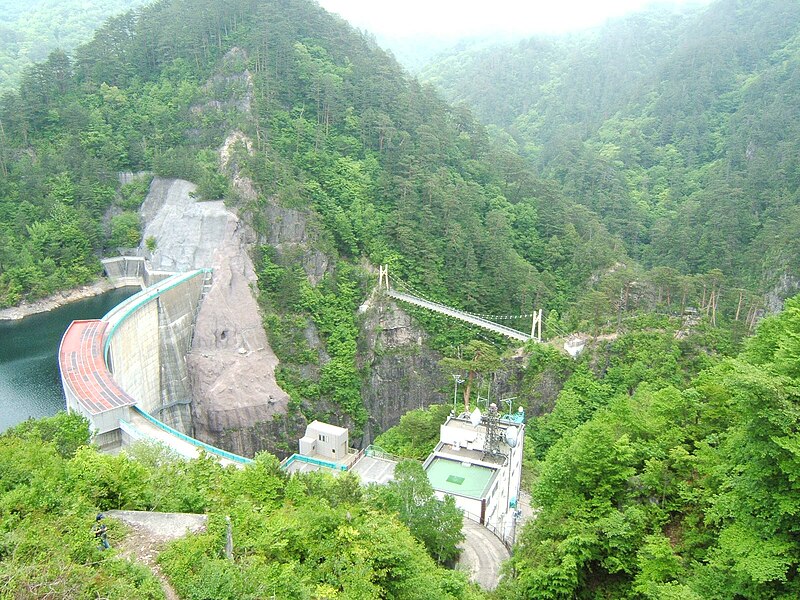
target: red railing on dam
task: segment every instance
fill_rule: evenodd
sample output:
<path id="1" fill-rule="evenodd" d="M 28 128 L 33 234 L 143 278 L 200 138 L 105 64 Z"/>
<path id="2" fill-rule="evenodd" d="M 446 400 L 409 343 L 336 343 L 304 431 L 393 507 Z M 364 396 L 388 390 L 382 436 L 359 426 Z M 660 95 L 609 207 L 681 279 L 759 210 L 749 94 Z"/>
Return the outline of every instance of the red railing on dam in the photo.
<path id="1" fill-rule="evenodd" d="M 74 321 L 65 332 L 59 348 L 59 366 L 68 410 L 79 412 L 89 419 L 97 443 L 106 448 L 113 449 L 126 441 L 124 434 L 134 439 L 146 438 L 170 446 L 183 456 L 192 457 L 204 451 L 214 455 L 225 464 L 248 464 L 251 459 L 233 454 L 190 437 L 171 427 L 149 414 L 135 394 L 127 392 L 116 379 L 110 364 L 112 337 L 120 335 L 121 325 L 163 294 L 194 278 L 204 276 L 210 270 L 202 269 L 193 272 L 177 274 L 131 297 L 113 309 L 100 320 Z M 134 372 L 142 371 L 137 359 L 142 353 L 132 352 L 133 356 L 128 365 Z M 146 322 L 134 322 L 132 332 L 139 332 Z"/>

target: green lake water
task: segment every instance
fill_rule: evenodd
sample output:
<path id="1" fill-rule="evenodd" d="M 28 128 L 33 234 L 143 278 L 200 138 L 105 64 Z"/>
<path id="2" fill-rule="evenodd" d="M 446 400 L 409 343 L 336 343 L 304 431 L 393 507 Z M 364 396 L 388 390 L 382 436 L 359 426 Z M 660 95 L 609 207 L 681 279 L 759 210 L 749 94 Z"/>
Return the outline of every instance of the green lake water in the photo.
<path id="1" fill-rule="evenodd" d="M 139 291 L 139 288 L 129 287 L 113 290 L 101 295 L 72 303 L 47 313 L 36 314 L 17 321 L 0 321 L 0 432 L 30 417 L 36 418 L 52 415 L 65 408 L 65 401 L 61 386 L 57 362 L 58 347 L 62 336 L 71 321 L 81 319 L 92 319 L 99 318 L 124 299 Z"/>

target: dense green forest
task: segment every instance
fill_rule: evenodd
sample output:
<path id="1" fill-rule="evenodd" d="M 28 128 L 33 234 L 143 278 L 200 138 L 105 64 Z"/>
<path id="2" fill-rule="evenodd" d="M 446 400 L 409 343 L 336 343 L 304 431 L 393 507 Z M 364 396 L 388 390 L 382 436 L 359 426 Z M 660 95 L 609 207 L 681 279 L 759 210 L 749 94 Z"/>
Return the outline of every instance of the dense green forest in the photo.
<path id="1" fill-rule="evenodd" d="M 575 331 L 616 332 L 575 362 L 546 345 L 527 348 L 520 372 L 520 402 L 528 409 L 526 477 L 539 516 L 522 531 L 497 598 L 794 598 L 798 597 L 798 415 L 800 300 L 792 300 L 748 341 L 768 289 L 798 272 L 798 3 L 722 1 L 687 14 L 653 10 L 586 34 L 461 55 L 432 67 L 426 75 L 474 108 L 449 106 L 433 88 L 412 78 L 371 40 L 307 0 L 163 0 L 104 22 L 92 41 L 67 54 L 56 51 L 22 75 L 19 87 L 0 98 L 0 305 L 7 306 L 92 280 L 99 274 L 99 257 L 141 242 L 140 207 L 149 179 L 120 187 L 119 172 L 141 171 L 193 180 L 202 199 L 225 198 L 266 239 L 269 206 L 302 209 L 312 216 L 316 248 L 330 258 L 331 270 L 318 284 L 310 282 L 299 258 L 261 244 L 254 251 L 266 328 L 282 364 L 279 381 L 309 418 L 335 412 L 349 418 L 356 434 L 367 418 L 360 394 L 357 309 L 372 287 L 365 264 L 389 264 L 393 274 L 437 300 L 479 313 L 524 313 L 545 306 L 547 337 Z M 285 477 L 268 454 L 244 470 L 223 470 L 209 459 L 185 462 L 145 445 L 127 455 L 105 456 L 84 445 L 89 432 L 74 418 L 20 425 L 0 438 L 0 596 L 27 597 L 51 588 L 55 597 L 162 597 L 158 582 L 146 570 L 97 549 L 89 531 L 96 511 L 117 508 L 208 512 L 209 532 L 176 543 L 161 556 L 161 566 L 183 598 L 325 597 L 479 598 L 461 575 L 440 567 L 452 561 L 459 535 L 453 505 L 437 503 L 417 464 L 405 462 L 394 485 L 362 490 L 351 477 Z M 417 459 L 429 450 L 447 406 L 409 414 L 378 440 L 392 451 Z M 243 131 L 254 148 L 234 147 L 237 168 L 256 184 L 256 199 L 239 198 L 219 166 L 218 149 L 231 131 Z M 420 313 L 438 349 L 468 348 L 469 332 Z M 223 559 L 224 516 L 232 516 L 236 541 L 234 561 Z M 301 333 L 309 319 L 317 326 L 327 357 L 323 362 Z M 553 410 L 541 415 L 544 383 L 558 389 Z M 112 545 L 124 540 L 125 530 L 114 527 Z M 690 328 L 681 319 L 687 310 L 698 317 Z"/>
<path id="2" fill-rule="evenodd" d="M 28 0 L 21 2 L 14 0 L 0 0 L 0 94 L 11 90 L 17 85 L 24 70 L 34 63 L 45 60 L 50 52 L 57 49 L 69 51 L 81 43 L 86 42 L 106 18 L 143 4 L 146 0 L 95 0 L 89 3 L 72 0 Z"/>
<path id="3" fill-rule="evenodd" d="M 800 545 L 794 516 L 800 507 L 800 464 L 798 448 L 800 420 L 800 296 L 788 301 L 783 313 L 766 319 L 738 354 L 729 336 L 712 327 L 682 340 L 659 331 L 640 331 L 592 346 L 576 361 L 544 344 L 531 349 L 517 401 L 532 413 L 542 381 L 555 377 L 562 387 L 551 411 L 527 420 L 524 485 L 529 491 L 538 515 L 523 527 L 496 598 L 700 600 L 794 598 L 800 594 Z M 438 426 L 450 406 L 436 406 L 407 413 L 398 425 L 383 433 L 375 443 L 409 458 L 427 455 L 438 441 Z"/>
<path id="4" fill-rule="evenodd" d="M 642 269 L 632 258 L 644 253 L 601 201 L 589 202 L 572 188 L 578 179 L 544 172 L 536 176 L 510 139 L 493 139 L 465 108 L 449 108 L 430 87 L 420 86 L 370 40 L 314 5 L 298 1 L 278 5 L 245 1 L 207 9 L 199 2 L 165 2 L 111 19 L 73 57 L 57 52 L 25 74 L 18 92 L 4 95 L 0 111 L 0 305 L 10 305 L 90 280 L 98 274 L 97 256 L 131 244 L 137 239 L 136 193 L 118 189 L 117 171 L 145 170 L 193 179 L 205 197 L 231 196 L 214 158 L 216 149 L 231 129 L 241 129 L 256 141 L 257 153 L 241 159 L 264 201 L 311 209 L 319 217 L 323 251 L 355 264 L 364 256 L 372 263 L 390 263 L 393 272 L 435 299 L 478 312 L 520 314 L 540 305 L 553 312 L 551 336 L 574 329 L 618 328 L 623 313 L 654 310 L 678 314 L 689 305 L 744 320 L 756 312 L 760 288 L 718 298 L 723 281 L 728 292 L 731 273 L 710 261 L 687 268 L 681 260 L 667 260 L 655 270 Z M 282 314 L 314 312 L 287 294 L 270 300 Z M 238 95 L 253 104 L 249 113 L 217 99 Z M 239 88 L 245 69 L 253 81 L 252 97 Z M 594 186 L 608 197 L 621 198 L 598 184 L 605 182 L 604 170 Z M 277 265 L 274 276 L 291 276 L 291 265 Z M 257 227 L 261 207 L 250 206 Z"/>
<path id="5" fill-rule="evenodd" d="M 317 249 L 329 257 L 330 274 L 313 286 L 300 267 L 301 257 L 280 255 L 267 246 L 255 251 L 268 331 L 283 365 L 278 380 L 308 416 L 349 415 L 356 436 L 367 417 L 360 396 L 362 375 L 356 366 L 357 336 L 356 309 L 371 287 L 361 265 L 388 263 L 393 273 L 436 299 L 482 313 L 530 313 L 534 305 L 552 308 L 551 325 L 569 329 L 582 323 L 577 303 L 588 279 L 618 264 L 606 296 L 617 297 L 636 272 L 620 268 L 627 261 L 622 240 L 609 234 L 596 215 L 566 198 L 555 186 L 530 176 L 520 157 L 492 144 L 486 131 L 466 110 L 450 108 L 431 87 L 422 86 L 365 36 L 310 2 L 298 0 L 283 2 L 177 0 L 160 2 L 109 20 L 72 56 L 57 51 L 24 73 L 19 90 L 2 96 L 0 107 L 0 305 L 7 306 L 90 281 L 99 275 L 99 257 L 136 244 L 141 235 L 137 211 L 146 191 L 146 183 L 119 187 L 119 171 L 143 171 L 195 181 L 200 198 L 224 198 L 246 216 L 262 237 L 267 235 L 269 205 L 306 210 L 312 215 Z M 679 286 L 691 290 L 691 302 L 700 303 L 700 281 L 674 278 L 674 294 L 641 288 L 614 310 L 608 302 L 592 319 L 591 327 L 600 328 L 624 311 L 657 306 L 678 311 Z M 237 198 L 219 166 L 218 149 L 230 132 L 239 130 L 252 140 L 253 152 L 235 148 L 237 167 L 254 181 L 256 200 Z M 323 367 L 300 333 L 309 318 L 316 324 L 330 360 Z M 433 321 L 444 349 L 469 338 L 464 332 Z"/>
<path id="6" fill-rule="evenodd" d="M 398 464 L 396 478 L 389 486 L 360 487 L 357 476 L 316 473 L 288 478 L 280 469 L 276 457 L 264 453 L 244 469 L 222 467 L 209 456 L 187 462 L 161 446 L 139 445 L 122 454 L 110 456 L 86 445 L 89 435 L 87 423 L 79 417 L 62 414 L 53 418 L 26 422 L 0 435 L 0 598 L 56 598 L 66 600 L 104 598 L 120 600 L 164 598 L 160 583 L 146 567 L 121 557 L 115 547 L 124 546 L 127 530 L 123 524 L 111 521 L 109 535 L 112 550 L 102 551 L 91 532 L 97 511 L 115 509 L 197 512 L 208 514 L 208 531 L 172 543 L 159 557 L 160 566 L 182 599 L 246 600 L 272 597 L 291 599 L 328 598 L 359 600 L 370 598 L 480 598 L 483 594 L 468 583 L 465 575 L 439 565 L 451 560 L 461 536 L 461 515 L 451 502 L 437 501 L 419 462 Z M 231 520 L 234 543 L 233 559 L 225 558 L 226 516 Z"/>
<path id="7" fill-rule="evenodd" d="M 737 286 L 759 294 L 787 280 L 794 286 L 800 273 L 798 202 L 798 137 L 800 79 L 800 5 L 792 0 L 720 0 L 706 7 L 680 12 L 662 7 L 614 21 L 597 30 L 560 38 L 534 38 L 515 45 L 450 55 L 429 66 L 422 77 L 437 84 L 451 100 L 461 101 L 473 108 L 482 121 L 498 128 L 497 137 L 522 154 L 538 176 L 556 182 L 562 193 L 599 215 L 610 232 L 623 238 L 628 254 L 647 267 L 670 268 L 684 274 L 722 270 L 730 302 L 738 302 Z"/>
<path id="8" fill-rule="evenodd" d="M 586 365 L 577 366 L 549 415 L 533 423 L 531 437 L 536 476 L 531 490 L 535 504 L 542 509 L 535 521 L 524 530 L 508 571 L 515 574 L 501 585 L 503 598 L 650 598 L 654 599 L 795 598 L 800 594 L 798 571 L 800 552 L 795 515 L 800 506 L 798 446 L 800 359 L 800 297 L 789 301 L 783 314 L 766 319 L 738 357 L 721 359 L 686 382 L 681 349 L 672 341 L 645 334 L 626 340 L 628 357 L 611 363 L 601 379 Z"/>

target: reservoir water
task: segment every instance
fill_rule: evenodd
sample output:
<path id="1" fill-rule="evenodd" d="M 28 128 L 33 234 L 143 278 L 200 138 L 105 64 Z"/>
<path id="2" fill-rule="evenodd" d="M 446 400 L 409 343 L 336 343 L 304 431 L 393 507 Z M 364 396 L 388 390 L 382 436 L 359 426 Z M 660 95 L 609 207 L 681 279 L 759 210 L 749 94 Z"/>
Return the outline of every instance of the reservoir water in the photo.
<path id="1" fill-rule="evenodd" d="M 61 385 L 57 362 L 58 345 L 63 334 L 70 322 L 74 320 L 99 318 L 123 300 L 137 292 L 140 288 L 128 287 L 114 290 L 98 296 L 75 302 L 49 312 L 33 315 L 18 321 L 0 321 L 0 432 L 30 417 L 36 418 L 52 415 L 66 407 Z"/>

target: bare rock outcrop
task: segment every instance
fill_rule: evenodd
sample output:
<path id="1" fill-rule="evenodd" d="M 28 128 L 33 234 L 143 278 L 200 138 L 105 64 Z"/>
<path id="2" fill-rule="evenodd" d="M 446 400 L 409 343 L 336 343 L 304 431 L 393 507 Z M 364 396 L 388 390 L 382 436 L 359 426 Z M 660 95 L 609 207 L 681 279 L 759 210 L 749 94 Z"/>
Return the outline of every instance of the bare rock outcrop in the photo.
<path id="1" fill-rule="evenodd" d="M 282 423 L 290 397 L 276 384 L 275 371 L 278 361 L 267 340 L 255 296 L 256 275 L 247 248 L 255 239 L 243 222 L 220 201 L 198 202 L 192 197 L 195 186 L 183 180 L 155 178 L 141 211 L 145 224 L 145 239 L 151 236 L 157 241 L 152 257 L 153 269 L 182 271 L 206 267 L 213 268 L 212 284 L 198 312 L 192 345 L 187 361 L 193 399 L 192 406 L 194 434 L 200 439 L 240 454 L 251 455 L 270 446 L 267 442 L 262 443 L 253 435 L 232 435 L 232 432 L 248 431 L 260 422 L 271 423 L 276 415 Z"/>
<path id="2" fill-rule="evenodd" d="M 785 300 L 800 291 L 800 279 L 788 273 L 783 273 L 780 277 L 778 283 L 766 294 L 765 299 L 766 309 L 768 314 L 775 314 L 781 311 L 783 308 Z"/>
<path id="3" fill-rule="evenodd" d="M 362 395 L 366 409 L 370 417 L 364 429 L 363 447 L 367 445 L 380 433 L 397 424 L 401 416 L 408 411 L 447 401 L 444 391 L 450 384 L 445 378 L 438 363 L 442 356 L 428 347 L 426 333 L 414 324 L 410 316 L 377 291 L 360 309 L 364 317 L 362 321 L 359 342 L 359 367 L 367 370 L 369 374 L 363 384 Z"/>
<path id="4" fill-rule="evenodd" d="M 248 254 L 246 229 L 238 219 L 233 218 L 228 221 L 228 242 L 217 250 L 214 259 L 214 281 L 198 313 L 193 342 L 188 362 L 193 394 L 193 420 L 197 436 L 237 453 L 250 456 L 269 447 L 267 442 L 262 443 L 245 432 L 259 422 L 272 421 L 274 416 L 286 414 L 289 397 L 276 383 L 275 372 L 278 361 L 268 342 L 253 291 L 257 280 Z"/>

